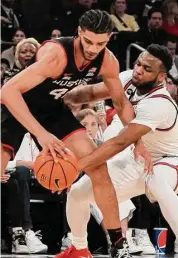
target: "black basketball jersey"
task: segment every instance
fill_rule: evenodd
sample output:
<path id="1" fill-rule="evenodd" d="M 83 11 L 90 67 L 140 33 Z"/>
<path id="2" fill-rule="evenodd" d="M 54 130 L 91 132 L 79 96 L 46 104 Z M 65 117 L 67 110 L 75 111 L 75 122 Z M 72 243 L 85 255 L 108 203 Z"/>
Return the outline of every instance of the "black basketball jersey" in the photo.
<path id="1" fill-rule="evenodd" d="M 34 88 L 27 92 L 23 94 L 24 99 L 26 102 L 32 113 L 41 112 L 41 113 L 52 112 L 59 108 L 62 102 L 62 98 L 67 92 L 71 90 L 75 87 L 81 84 L 85 84 L 87 83 L 99 74 L 103 61 L 105 49 L 99 53 L 99 55 L 85 67 L 82 70 L 78 69 L 75 60 L 74 41 L 74 37 L 63 37 L 54 42 L 57 44 L 60 43 L 63 47 L 66 53 L 67 63 L 66 67 L 64 71 L 58 78 L 54 79 L 49 78 Z M 35 62 L 36 57 L 32 59 L 32 62 Z"/>

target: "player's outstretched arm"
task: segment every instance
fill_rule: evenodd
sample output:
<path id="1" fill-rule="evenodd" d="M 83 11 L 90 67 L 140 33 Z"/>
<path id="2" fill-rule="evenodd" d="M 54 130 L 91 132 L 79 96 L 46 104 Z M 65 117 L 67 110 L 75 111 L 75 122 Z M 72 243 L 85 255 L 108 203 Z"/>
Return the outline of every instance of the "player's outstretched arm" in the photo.
<path id="1" fill-rule="evenodd" d="M 1 92 L 1 97 L 2 101 L 7 107 L 14 117 L 30 132 L 37 137 L 42 147 L 46 149 L 46 151 L 50 149 L 51 153 L 55 155 L 54 149 L 52 146 L 55 141 L 57 145 L 60 144 L 57 140 L 44 129 L 33 116 L 27 106 L 22 96 L 23 93 L 26 92 L 35 87 L 49 77 L 54 78 L 60 75 L 65 67 L 67 62 L 64 51 L 61 46 L 54 43 L 47 43 L 41 47 L 38 53 L 36 62 L 21 72 L 11 79 L 2 87 Z"/>
<path id="2" fill-rule="evenodd" d="M 150 127 L 141 124 L 131 123 L 122 129 L 118 135 L 118 136 L 112 138 L 104 143 L 87 156 L 86 156 L 79 161 L 80 170 L 83 171 L 87 171 L 91 170 L 101 164 L 102 164 L 115 155 L 122 151 L 130 145 L 137 141 L 138 140 L 144 135 L 148 133 L 151 129 Z M 145 161 L 147 162 L 146 166 L 148 166 L 148 170 L 153 168 L 149 168 L 150 165 L 149 162 L 151 158 L 150 156 L 146 157 L 145 155 Z"/>
<path id="3" fill-rule="evenodd" d="M 93 101 L 97 101 L 104 100 L 110 98 L 110 96 L 109 92 L 107 88 L 103 82 L 99 83 L 90 85 L 80 85 L 69 92 L 65 95 L 63 99 L 66 104 L 85 104 Z"/>

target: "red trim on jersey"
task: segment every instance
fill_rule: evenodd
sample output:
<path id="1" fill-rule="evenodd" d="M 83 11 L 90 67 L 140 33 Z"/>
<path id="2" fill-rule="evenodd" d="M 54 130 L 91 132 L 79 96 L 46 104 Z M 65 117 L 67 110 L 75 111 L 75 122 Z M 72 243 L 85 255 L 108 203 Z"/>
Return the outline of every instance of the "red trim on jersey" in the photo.
<path id="1" fill-rule="evenodd" d="M 132 80 L 128 81 L 124 87 L 124 91 L 126 91 L 128 87 L 132 84 Z"/>
<path id="2" fill-rule="evenodd" d="M 106 53 L 106 48 L 105 46 L 104 53 L 102 63 L 100 69 L 98 73 L 98 76 L 101 75 L 103 74 L 101 73 L 102 71 L 104 61 Z"/>
<path id="3" fill-rule="evenodd" d="M 163 129 L 157 128 L 156 129 L 156 130 L 161 131 L 168 131 L 172 129 L 175 125 L 178 117 L 178 109 L 174 103 L 169 96 L 162 94 L 156 94 L 158 95 L 154 95 L 149 98 L 164 98 L 170 101 L 174 106 L 177 111 L 176 115 L 175 120 L 172 126 L 168 128 Z"/>
<path id="4" fill-rule="evenodd" d="M 158 162 L 154 164 L 154 166 L 159 165 L 163 165 L 171 167 L 177 171 L 177 183 L 175 188 L 174 191 L 177 189 L 178 185 L 178 164 L 177 166 L 170 164 L 166 162 Z"/>
<path id="5" fill-rule="evenodd" d="M 85 130 L 86 132 L 86 128 L 79 128 L 81 129 L 77 129 L 67 135 L 63 138 L 60 140 L 64 141 L 74 134 L 80 131 L 84 131 Z"/>
<path id="6" fill-rule="evenodd" d="M 14 148 L 11 146 L 7 144 L 2 143 L 2 146 L 10 150 L 11 151 L 12 151 L 13 160 L 15 157 L 14 152 Z"/>
<path id="7" fill-rule="evenodd" d="M 50 78 L 55 80 L 56 79 L 63 74 L 67 66 L 68 60 L 65 48 L 63 46 L 60 42 L 55 41 L 51 40 L 47 40 L 43 42 L 39 48 L 36 53 L 36 61 L 38 61 L 37 58 L 38 51 L 40 50 L 42 46 L 43 46 L 47 43 L 49 42 L 52 43 L 58 44 L 63 50 L 65 55 L 66 61 L 66 65 L 63 69 L 61 73 L 56 77 L 54 78 Z"/>
<path id="8" fill-rule="evenodd" d="M 76 52 L 75 43 L 75 39 L 74 37 L 73 42 L 74 55 L 74 59 L 76 67 L 77 68 L 79 72 L 83 72 L 92 62 L 93 60 L 88 62 L 82 69 L 79 68 L 76 61 Z"/>
<path id="9" fill-rule="evenodd" d="M 153 89 L 149 92 L 141 99 L 137 101 L 131 101 L 130 99 L 131 104 L 133 105 L 137 105 L 140 101 L 144 99 L 151 94 L 158 90 L 162 88 L 164 88 L 164 86 L 159 86 Z M 155 96 L 157 96 L 156 94 Z"/>

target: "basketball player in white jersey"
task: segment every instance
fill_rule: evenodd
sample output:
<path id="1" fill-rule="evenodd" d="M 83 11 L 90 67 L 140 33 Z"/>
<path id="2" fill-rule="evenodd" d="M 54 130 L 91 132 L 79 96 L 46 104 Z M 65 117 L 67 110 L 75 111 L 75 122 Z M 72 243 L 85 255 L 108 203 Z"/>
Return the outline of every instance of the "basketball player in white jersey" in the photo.
<path id="1" fill-rule="evenodd" d="M 109 173 L 117 193 L 119 202 L 122 202 L 131 198 L 145 193 L 151 201 L 158 201 L 163 215 L 169 224 L 178 239 L 178 196 L 176 195 L 178 174 L 178 109 L 176 104 L 164 86 L 166 75 L 172 65 L 171 58 L 167 51 L 164 47 L 157 45 L 152 45 L 138 57 L 133 71 L 124 72 L 120 76 L 127 95 L 135 109 L 135 119 L 121 131 L 118 135 L 107 141 L 95 150 L 89 155 L 81 160 L 87 169 L 100 164 L 107 160 Z M 95 202 L 94 199 L 91 180 L 88 176 L 84 176 L 83 178 L 73 185 L 68 195 L 67 208 L 67 214 L 68 220 L 73 236 L 73 245 L 70 250 L 67 250 L 57 256 L 58 258 L 71 257 L 75 257 L 74 252 L 77 256 L 77 250 L 79 250 L 87 248 L 87 225 L 90 214 L 89 204 Z M 103 83 L 97 85 L 80 88 L 65 98 L 70 97 L 72 102 L 85 102 L 100 99 L 109 98 L 108 92 Z M 134 153 L 125 149 L 140 138 L 151 153 L 154 164 L 153 173 L 144 173 L 144 165 L 141 159 L 137 163 L 134 159 Z M 113 252 L 111 247 L 111 253 L 112 257 L 119 257 Z"/>

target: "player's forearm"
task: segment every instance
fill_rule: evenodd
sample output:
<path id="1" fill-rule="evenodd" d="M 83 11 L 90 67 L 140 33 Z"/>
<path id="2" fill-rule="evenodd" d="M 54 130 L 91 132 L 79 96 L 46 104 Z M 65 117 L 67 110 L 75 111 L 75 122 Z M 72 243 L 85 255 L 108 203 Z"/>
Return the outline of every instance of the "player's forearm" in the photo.
<path id="1" fill-rule="evenodd" d="M 30 132 L 37 137 L 38 137 L 39 134 L 45 131 L 45 130 L 38 122 L 29 111 L 28 107 L 23 99 L 22 95 L 18 90 L 13 87 L 7 86 L 9 87 L 3 87 L 1 91 L 1 97 L 2 101 L 6 106 L 15 118 Z"/>
<path id="2" fill-rule="evenodd" d="M 80 171 L 86 171 L 86 172 L 102 164 L 118 153 L 122 151 L 128 146 L 130 145 L 130 142 L 124 141 L 126 140 L 121 138 L 121 136 L 118 140 L 118 136 L 115 137 L 105 142 L 100 146 L 96 149 L 90 154 L 79 160 L 79 165 Z"/>
<path id="3" fill-rule="evenodd" d="M 88 102 L 92 101 L 93 95 L 93 93 L 91 85 L 81 85 L 75 88 L 64 96 L 64 102 L 67 104 L 81 104 L 90 103 Z"/>
<path id="4" fill-rule="evenodd" d="M 124 126 L 129 124 L 135 117 L 135 115 L 133 107 L 127 98 L 125 97 L 123 100 L 122 105 L 118 106 L 117 104 L 114 104 L 117 111 L 119 117 L 121 121 Z"/>
<path id="5" fill-rule="evenodd" d="M 76 104 L 85 104 L 94 101 L 104 100 L 105 99 L 110 98 L 109 92 L 108 91 L 104 84 L 105 83 L 96 83 L 98 84 L 88 85 L 81 85 L 75 88 L 71 91 L 64 97 L 64 101 L 67 103 Z"/>

